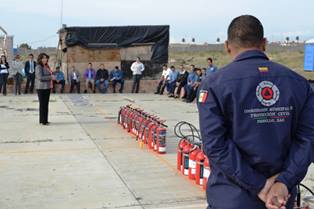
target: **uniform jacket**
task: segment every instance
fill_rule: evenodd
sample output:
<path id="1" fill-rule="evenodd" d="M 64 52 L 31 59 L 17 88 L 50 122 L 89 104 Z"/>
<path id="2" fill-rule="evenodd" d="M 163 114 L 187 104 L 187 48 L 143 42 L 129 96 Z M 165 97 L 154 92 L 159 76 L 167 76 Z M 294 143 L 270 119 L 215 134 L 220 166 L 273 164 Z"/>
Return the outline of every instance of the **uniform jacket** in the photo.
<path id="1" fill-rule="evenodd" d="M 270 61 L 263 52 L 256 50 L 243 52 L 230 64 L 210 76 L 205 78 L 200 87 L 198 103 L 201 133 L 205 152 L 208 157 L 212 167 L 212 172 L 208 180 L 207 193 L 209 208 L 226 209 L 265 209 L 264 205 L 256 196 L 265 184 L 267 178 L 279 173 L 277 180 L 285 184 L 293 195 L 295 186 L 306 176 L 308 166 L 311 162 L 311 143 L 314 139 L 314 94 L 308 82 L 302 77 L 286 67 Z M 290 202 L 295 197 L 291 195 Z M 293 208 L 290 204 L 287 209 Z"/>

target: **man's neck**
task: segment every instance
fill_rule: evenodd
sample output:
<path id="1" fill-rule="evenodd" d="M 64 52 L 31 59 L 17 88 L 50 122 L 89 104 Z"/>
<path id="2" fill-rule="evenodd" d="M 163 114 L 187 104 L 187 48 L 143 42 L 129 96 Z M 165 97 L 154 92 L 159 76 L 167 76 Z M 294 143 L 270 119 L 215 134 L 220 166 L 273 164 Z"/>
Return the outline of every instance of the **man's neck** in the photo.
<path id="1" fill-rule="evenodd" d="M 264 52 L 262 51 L 265 51 L 257 47 L 253 47 L 251 48 L 240 48 L 235 51 L 233 51 L 235 52 L 231 54 L 232 58 L 235 59 L 241 54 L 245 52 L 250 51 L 256 50 Z"/>

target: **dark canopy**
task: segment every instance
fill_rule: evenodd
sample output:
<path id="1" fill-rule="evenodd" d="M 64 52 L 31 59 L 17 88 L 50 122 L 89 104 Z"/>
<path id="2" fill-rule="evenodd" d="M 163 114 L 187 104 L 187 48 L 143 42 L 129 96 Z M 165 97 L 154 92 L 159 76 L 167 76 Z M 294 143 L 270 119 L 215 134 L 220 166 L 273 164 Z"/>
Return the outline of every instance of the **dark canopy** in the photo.
<path id="1" fill-rule="evenodd" d="M 134 46 L 138 46 L 150 44 L 152 45 L 152 54 L 151 61 L 155 63 L 167 63 L 168 61 L 169 30 L 169 26 L 118 26 L 116 27 L 71 27 L 63 28 L 66 30 L 67 34 L 65 42 L 69 46 L 80 45 L 86 48 L 120 48 Z"/>

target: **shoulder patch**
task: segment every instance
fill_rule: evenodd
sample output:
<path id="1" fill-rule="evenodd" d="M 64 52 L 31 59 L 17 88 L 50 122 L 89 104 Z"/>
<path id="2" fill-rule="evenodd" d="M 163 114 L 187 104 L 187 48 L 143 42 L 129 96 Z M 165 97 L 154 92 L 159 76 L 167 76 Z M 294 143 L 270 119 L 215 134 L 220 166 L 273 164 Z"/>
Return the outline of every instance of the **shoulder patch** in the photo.
<path id="1" fill-rule="evenodd" d="M 267 73 L 269 70 L 269 68 L 267 67 L 258 67 L 258 70 L 262 73 Z"/>
<path id="2" fill-rule="evenodd" d="M 198 101 L 200 103 L 204 103 L 206 100 L 208 96 L 208 91 L 206 90 L 200 90 Z"/>

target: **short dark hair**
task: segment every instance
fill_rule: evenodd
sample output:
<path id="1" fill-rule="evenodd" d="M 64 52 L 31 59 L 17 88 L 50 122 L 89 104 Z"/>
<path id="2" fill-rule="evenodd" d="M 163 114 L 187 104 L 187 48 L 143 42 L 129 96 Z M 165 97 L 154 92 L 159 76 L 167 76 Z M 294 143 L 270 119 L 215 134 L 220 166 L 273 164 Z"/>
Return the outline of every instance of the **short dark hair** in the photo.
<path id="1" fill-rule="evenodd" d="M 117 66 L 115 66 L 115 69 L 119 69 L 119 67 Z"/>
<path id="2" fill-rule="evenodd" d="M 31 56 L 33 57 L 35 56 L 31 53 L 27 56 Z"/>
<path id="3" fill-rule="evenodd" d="M 242 15 L 233 19 L 228 28 L 228 41 L 233 44 L 234 44 L 239 47 L 255 47 L 259 46 L 262 42 L 264 37 L 264 31 L 262 23 L 255 17 L 251 15 Z"/>
<path id="4" fill-rule="evenodd" d="M 210 60 L 208 61 L 213 62 L 213 60 L 210 56 L 207 60 Z"/>
<path id="5" fill-rule="evenodd" d="M 39 65 L 43 66 L 42 60 L 45 56 L 48 60 L 49 59 L 49 55 L 48 55 L 45 53 L 41 53 L 38 55 L 37 62 Z"/>
<path id="6" fill-rule="evenodd" d="M 195 65 L 193 64 L 189 65 L 194 68 L 195 68 Z"/>
<path id="7" fill-rule="evenodd" d="M 167 67 L 167 64 L 164 64 L 163 67 Z"/>
<path id="8" fill-rule="evenodd" d="M 91 61 L 90 63 L 89 61 L 88 65 L 92 65 Z"/>
<path id="9" fill-rule="evenodd" d="M 173 69 L 176 67 L 172 65 L 170 68 Z"/>

